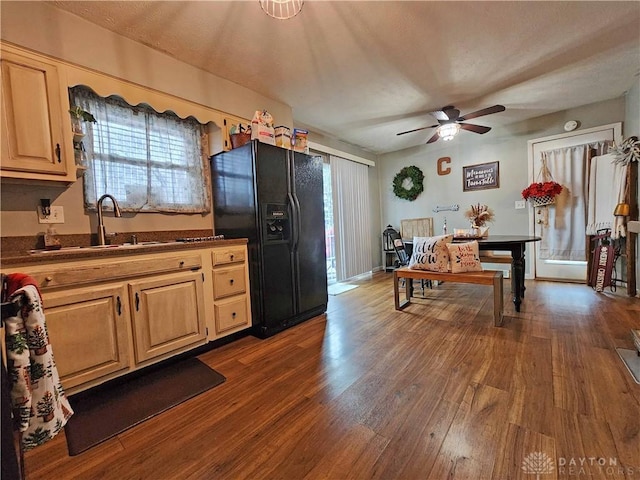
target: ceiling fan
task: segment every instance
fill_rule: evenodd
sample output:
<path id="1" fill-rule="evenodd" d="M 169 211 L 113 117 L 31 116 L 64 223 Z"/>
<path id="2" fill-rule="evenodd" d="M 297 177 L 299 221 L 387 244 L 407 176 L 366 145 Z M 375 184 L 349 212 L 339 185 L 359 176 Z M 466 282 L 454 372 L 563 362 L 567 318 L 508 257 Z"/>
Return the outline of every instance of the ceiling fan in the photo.
<path id="1" fill-rule="evenodd" d="M 432 112 L 432 115 L 438 120 L 439 124 L 415 129 L 398 133 L 397 135 L 401 135 L 431 128 L 437 128 L 436 132 L 426 143 L 432 143 L 441 138 L 445 141 L 452 140 L 461 128 L 462 129 L 481 134 L 487 133 L 492 128 L 484 126 L 465 123 L 462 122 L 478 117 L 500 112 L 505 111 L 505 107 L 501 105 L 495 105 L 461 116 L 460 111 L 452 106 L 446 106 L 438 111 Z"/>

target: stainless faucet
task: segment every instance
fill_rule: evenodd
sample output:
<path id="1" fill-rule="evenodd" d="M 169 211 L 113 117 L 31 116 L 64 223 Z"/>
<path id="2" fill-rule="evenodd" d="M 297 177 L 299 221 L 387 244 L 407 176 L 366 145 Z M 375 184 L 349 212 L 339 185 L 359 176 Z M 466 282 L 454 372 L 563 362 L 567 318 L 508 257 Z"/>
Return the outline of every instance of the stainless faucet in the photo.
<path id="1" fill-rule="evenodd" d="M 105 198 L 109 198 L 112 202 L 114 207 L 114 217 L 121 217 L 121 212 L 118 204 L 116 200 L 112 195 L 108 194 L 103 194 L 99 199 L 97 203 L 98 223 L 98 245 L 105 245 L 107 233 L 103 222 L 102 205 Z"/>

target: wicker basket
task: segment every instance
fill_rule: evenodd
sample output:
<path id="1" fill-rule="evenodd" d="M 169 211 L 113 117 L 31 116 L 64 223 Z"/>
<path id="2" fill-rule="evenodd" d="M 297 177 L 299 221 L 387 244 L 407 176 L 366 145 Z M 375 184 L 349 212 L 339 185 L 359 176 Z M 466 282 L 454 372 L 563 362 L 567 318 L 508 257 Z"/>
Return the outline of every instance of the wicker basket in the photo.
<path id="1" fill-rule="evenodd" d="M 531 202 L 534 207 L 545 206 L 555 204 L 555 196 L 547 195 L 543 195 L 545 196 L 531 197 L 530 198 Z"/>
<path id="2" fill-rule="evenodd" d="M 232 148 L 236 148 L 241 146 L 247 143 L 251 140 L 251 133 L 243 133 L 245 132 L 241 133 L 230 134 L 230 139 Z"/>

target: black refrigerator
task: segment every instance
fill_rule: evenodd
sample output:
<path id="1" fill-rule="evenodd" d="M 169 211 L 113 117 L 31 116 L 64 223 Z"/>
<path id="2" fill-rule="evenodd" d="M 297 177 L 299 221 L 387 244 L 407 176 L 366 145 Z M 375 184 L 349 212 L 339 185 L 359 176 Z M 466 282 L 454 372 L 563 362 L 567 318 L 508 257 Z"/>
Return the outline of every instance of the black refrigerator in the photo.
<path id="1" fill-rule="evenodd" d="M 264 338 L 325 312 L 328 301 L 324 220 L 322 159 L 255 141 L 211 157 L 212 192 L 215 233 L 230 238 L 248 238 L 249 263 L 253 326 L 254 335 Z"/>

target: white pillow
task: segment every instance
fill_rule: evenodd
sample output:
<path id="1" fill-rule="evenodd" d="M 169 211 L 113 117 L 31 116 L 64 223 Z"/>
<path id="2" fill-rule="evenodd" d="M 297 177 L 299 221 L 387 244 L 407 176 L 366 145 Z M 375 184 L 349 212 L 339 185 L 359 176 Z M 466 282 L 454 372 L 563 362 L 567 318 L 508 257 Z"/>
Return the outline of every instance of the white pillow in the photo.
<path id="1" fill-rule="evenodd" d="M 479 271 L 483 271 L 483 269 L 479 257 L 479 248 L 477 240 L 472 242 L 460 243 L 451 243 L 446 245 L 450 257 L 451 273 L 457 273 Z"/>
<path id="2" fill-rule="evenodd" d="M 453 241 L 453 235 L 443 235 L 432 237 L 413 237 L 413 252 L 408 266 L 412 269 L 416 269 L 440 272 L 449 272 L 449 256 L 447 244 Z"/>

